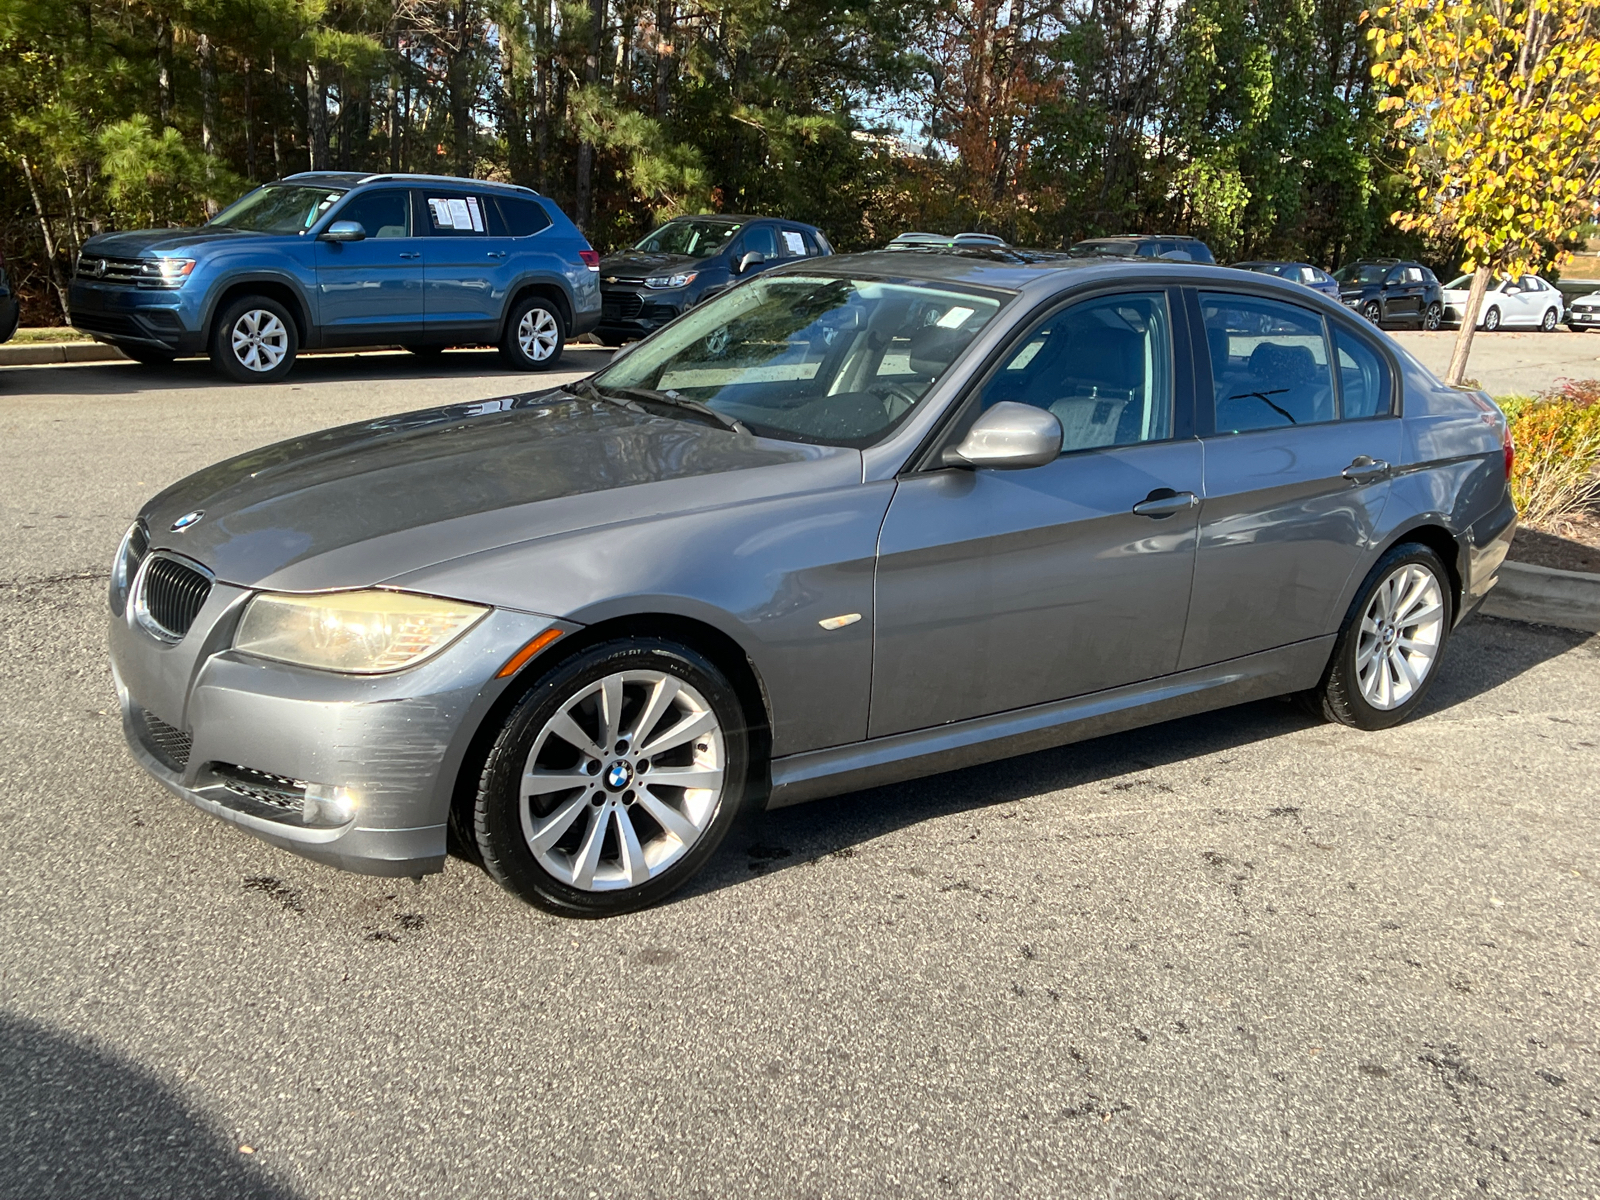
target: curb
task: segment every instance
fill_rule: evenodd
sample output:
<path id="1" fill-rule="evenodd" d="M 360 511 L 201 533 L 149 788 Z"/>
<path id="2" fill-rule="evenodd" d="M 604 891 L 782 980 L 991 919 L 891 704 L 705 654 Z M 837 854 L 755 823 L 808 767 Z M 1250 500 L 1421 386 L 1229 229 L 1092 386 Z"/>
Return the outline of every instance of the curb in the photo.
<path id="1" fill-rule="evenodd" d="M 0 366 L 13 365 L 41 365 L 65 363 L 111 361 L 127 360 L 127 356 L 111 345 L 92 342 L 50 343 L 31 345 L 0 346 Z"/>
<path id="2" fill-rule="evenodd" d="M 1482 602 L 1479 610 L 1486 615 L 1600 634 L 1600 574 L 1559 570 L 1505 560 L 1499 568 L 1497 585 Z"/>

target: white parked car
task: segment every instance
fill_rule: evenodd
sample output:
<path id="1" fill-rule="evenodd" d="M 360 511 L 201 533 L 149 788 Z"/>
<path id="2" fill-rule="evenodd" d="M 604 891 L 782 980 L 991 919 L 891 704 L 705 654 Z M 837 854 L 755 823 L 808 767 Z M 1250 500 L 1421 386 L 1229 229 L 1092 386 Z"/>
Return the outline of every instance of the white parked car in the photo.
<path id="1" fill-rule="evenodd" d="M 1552 333 L 1561 322 L 1565 309 L 1564 296 L 1552 284 L 1535 274 L 1491 280 L 1485 296 L 1476 328 L 1491 332 L 1501 328 L 1536 328 Z M 1443 294 L 1445 307 L 1444 320 L 1445 325 L 1459 326 L 1464 317 L 1472 276 L 1463 274 L 1446 285 Z"/>
<path id="2" fill-rule="evenodd" d="M 1600 329 L 1600 289 L 1592 293 L 1578 297 L 1571 302 L 1566 315 L 1566 323 L 1571 331 L 1580 332 L 1590 329 Z"/>

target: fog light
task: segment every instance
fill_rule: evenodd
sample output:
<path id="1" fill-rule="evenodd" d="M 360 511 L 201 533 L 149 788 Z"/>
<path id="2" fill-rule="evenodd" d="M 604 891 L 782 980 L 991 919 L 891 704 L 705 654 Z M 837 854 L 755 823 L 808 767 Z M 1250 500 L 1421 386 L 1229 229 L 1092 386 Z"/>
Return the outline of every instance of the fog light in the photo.
<path id="1" fill-rule="evenodd" d="M 309 783 L 305 785 L 303 819 L 306 824 L 327 825 L 343 825 L 353 820 L 358 803 L 358 797 L 352 789 L 344 786 Z"/>

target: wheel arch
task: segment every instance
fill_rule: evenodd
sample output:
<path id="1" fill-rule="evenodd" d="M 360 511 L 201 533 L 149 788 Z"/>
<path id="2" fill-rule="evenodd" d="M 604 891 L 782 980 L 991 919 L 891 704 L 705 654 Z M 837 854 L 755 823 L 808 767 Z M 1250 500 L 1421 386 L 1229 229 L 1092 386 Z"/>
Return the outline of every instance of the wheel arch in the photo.
<path id="1" fill-rule="evenodd" d="M 573 301 L 565 285 L 554 277 L 542 275 L 524 278 L 509 290 L 508 297 L 499 325 L 501 336 L 505 335 L 508 322 L 517 305 L 530 296 L 536 296 L 553 302 L 557 306 L 567 334 L 571 336 L 575 311 Z"/>
<path id="2" fill-rule="evenodd" d="M 1372 560 L 1374 564 L 1397 545 L 1407 542 L 1415 542 L 1426 546 L 1439 555 L 1445 566 L 1452 592 L 1452 625 L 1461 619 L 1466 580 L 1464 565 L 1468 551 L 1462 538 L 1450 530 L 1447 524 L 1436 516 L 1430 517 L 1424 516 L 1392 533 Z M 1356 588 L 1366 579 L 1364 573 Z"/>
<path id="3" fill-rule="evenodd" d="M 764 804 L 770 785 L 771 709 L 766 687 L 754 662 L 740 643 L 713 623 L 683 614 L 667 611 L 643 611 L 605 617 L 566 634 L 523 666 L 482 717 L 461 760 L 451 792 L 449 825 L 453 850 L 476 858 L 472 840 L 462 834 L 471 828 L 472 812 L 480 776 L 493 744 L 512 709 L 543 676 L 592 647 L 619 638 L 648 637 L 674 641 L 702 654 L 728 678 L 740 701 L 750 739 L 750 801 Z"/>
<path id="4" fill-rule="evenodd" d="M 227 305 L 247 295 L 261 295 L 283 304 L 295 322 L 299 347 L 304 350 L 312 345 L 313 326 L 307 301 L 297 285 L 282 276 L 264 275 L 263 276 L 231 277 L 220 287 L 209 303 L 202 326 L 208 344 L 212 333 L 214 321 Z"/>

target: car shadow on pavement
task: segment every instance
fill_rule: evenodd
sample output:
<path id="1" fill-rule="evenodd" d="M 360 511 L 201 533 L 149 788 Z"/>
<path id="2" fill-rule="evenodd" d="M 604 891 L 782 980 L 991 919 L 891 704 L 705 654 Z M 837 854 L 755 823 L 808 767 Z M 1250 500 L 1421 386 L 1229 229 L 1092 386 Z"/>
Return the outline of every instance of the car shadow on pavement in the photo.
<path id="1" fill-rule="evenodd" d="M 219 375 L 205 358 L 182 359 L 161 367 L 125 361 L 0 368 L 0 396 L 52 396 L 75 397 L 259 386 L 277 388 L 370 381 L 447 380 L 471 376 L 504 376 L 508 394 L 539 390 L 550 376 L 567 377 L 595 372 L 609 362 L 614 350 L 590 345 L 568 345 L 558 365 L 548 372 L 520 371 L 505 366 L 494 349 L 451 350 L 428 360 L 403 351 L 373 351 L 304 355 L 280 384 L 236 385 Z"/>
<path id="2" fill-rule="evenodd" d="M 90 1197 L 117 1197 L 121 1200 L 161 1197 L 226 1197 L 230 1200 L 295 1200 L 296 1193 L 270 1178 L 264 1169 L 150 1072 L 113 1054 L 13 1014 L 0 1012 L 0 1200 L 83 1200 Z"/>
<path id="3" fill-rule="evenodd" d="M 848 794 L 752 817 L 676 900 L 733 886 L 754 876 L 808 864 L 829 855 L 847 856 L 851 847 L 928 819 L 1009 803 L 1037 795 L 1107 781 L 1126 781 L 1139 773 L 1204 755 L 1221 753 L 1319 725 L 1319 721 L 1285 698 L 1254 702 L 982 765 Z M 1474 616 L 1456 630 L 1444 667 L 1416 720 L 1447 711 L 1593 639 L 1595 635 Z"/>

